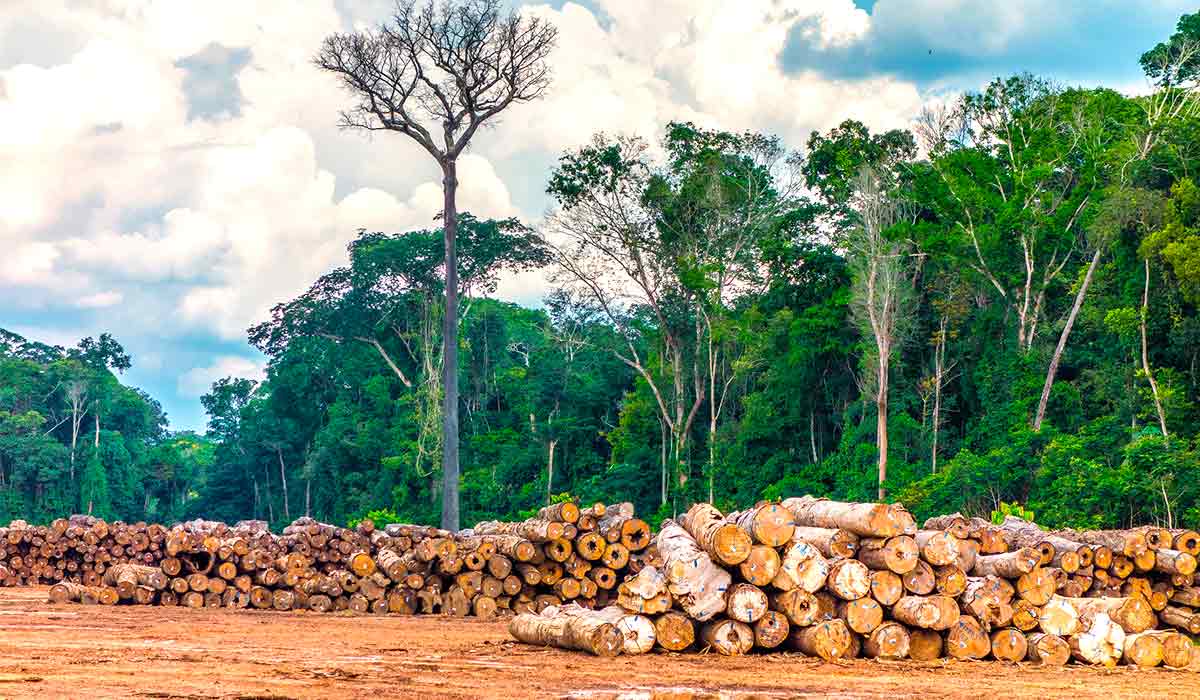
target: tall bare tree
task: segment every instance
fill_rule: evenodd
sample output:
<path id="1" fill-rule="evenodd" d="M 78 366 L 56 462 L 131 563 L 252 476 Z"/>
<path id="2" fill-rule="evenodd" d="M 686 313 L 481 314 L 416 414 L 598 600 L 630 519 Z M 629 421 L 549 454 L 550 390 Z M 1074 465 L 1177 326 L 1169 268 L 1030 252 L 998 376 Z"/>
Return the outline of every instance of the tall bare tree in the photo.
<path id="1" fill-rule="evenodd" d="M 341 114 L 341 126 L 351 129 L 398 132 L 415 141 L 437 161 L 443 173 L 446 298 L 443 340 L 443 528 L 457 530 L 459 523 L 459 508 L 457 332 L 458 319 L 456 163 L 478 129 L 512 104 L 536 100 L 544 94 L 551 80 L 547 58 L 558 40 L 556 28 L 542 20 L 504 11 L 500 0 L 448 0 L 444 2 L 399 0 L 392 18 L 375 29 L 328 36 L 314 59 L 315 65 L 336 75 L 356 102 Z"/>
<path id="2" fill-rule="evenodd" d="M 865 167 L 856 180 L 852 206 L 859 224 L 850 233 L 848 244 L 852 274 L 853 312 L 875 344 L 868 357 L 865 386 L 873 390 L 877 413 L 878 497 L 882 501 L 886 496 L 885 482 L 887 477 L 888 449 L 888 391 L 890 360 L 900 341 L 912 288 L 908 273 L 912 258 L 908 241 L 896 240 L 889 236 L 889 230 L 903 220 L 904 203 L 888 191 L 877 172 Z"/>

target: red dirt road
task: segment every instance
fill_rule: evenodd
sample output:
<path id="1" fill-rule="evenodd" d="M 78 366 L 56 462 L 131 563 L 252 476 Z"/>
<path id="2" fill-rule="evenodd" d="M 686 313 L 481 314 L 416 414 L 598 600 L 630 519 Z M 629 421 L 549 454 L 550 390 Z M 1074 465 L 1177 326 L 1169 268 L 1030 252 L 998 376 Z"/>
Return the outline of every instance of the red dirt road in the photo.
<path id="1" fill-rule="evenodd" d="M 655 654 L 606 660 L 510 642 L 503 623 L 427 616 L 387 617 L 170 608 L 55 606 L 45 603 L 47 588 L 0 589 L 0 698 L 222 698 L 246 700 L 283 700 L 291 698 L 579 698 L 588 700 L 726 698 L 738 700 L 808 697 L 873 698 L 1083 698 L 1200 698 L 1200 674 L 1186 671 L 1082 668 L 1045 669 L 987 662 L 926 664 L 864 661 L 831 664 L 793 654 L 731 658 L 708 655 Z"/>

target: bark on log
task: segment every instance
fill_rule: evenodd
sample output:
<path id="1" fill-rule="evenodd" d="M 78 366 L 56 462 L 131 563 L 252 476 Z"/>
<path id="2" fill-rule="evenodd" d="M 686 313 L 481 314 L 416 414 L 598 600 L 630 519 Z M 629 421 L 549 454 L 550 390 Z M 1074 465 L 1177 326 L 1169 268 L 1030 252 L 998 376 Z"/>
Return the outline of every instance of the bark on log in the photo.
<path id="1" fill-rule="evenodd" d="M 1120 625 L 1110 619 L 1107 614 L 1100 612 L 1093 617 L 1087 630 L 1071 636 L 1068 640 L 1072 650 L 1072 656 L 1082 662 L 1110 667 L 1114 666 L 1123 654 L 1125 633 Z"/>
<path id="2" fill-rule="evenodd" d="M 916 540 L 912 537 L 905 535 L 900 535 L 884 539 L 880 538 L 861 538 L 857 558 L 870 568 L 875 570 L 886 569 L 902 575 L 910 572 L 916 568 L 920 553 Z"/>
<path id="3" fill-rule="evenodd" d="M 803 526 L 795 526 L 792 537 L 792 542 L 802 541 L 814 546 L 824 556 L 830 558 L 853 558 L 858 549 L 859 536 L 847 530 L 838 528 L 826 528 Z"/>
<path id="4" fill-rule="evenodd" d="M 752 542 L 750 534 L 733 521 L 728 520 L 714 507 L 706 503 L 695 503 L 679 521 L 680 525 L 714 561 L 726 566 L 732 566 L 743 562 L 749 555 Z"/>
<path id="5" fill-rule="evenodd" d="M 663 558 L 669 589 L 676 602 L 692 619 L 705 622 L 726 609 L 726 593 L 731 583 L 731 577 L 728 572 L 714 564 L 709 557 L 683 528 L 668 519 L 663 525 L 656 540 L 657 548 Z"/>
<path id="6" fill-rule="evenodd" d="M 542 615 L 524 614 L 518 615 L 509 623 L 509 633 L 519 641 L 530 644 L 586 651 L 598 656 L 609 657 L 618 655 L 623 647 L 623 638 L 616 626 L 597 618 L 558 614 L 557 610 L 547 609 Z"/>
<path id="7" fill-rule="evenodd" d="M 917 530 L 911 514 L 898 505 L 841 502 L 805 496 L 783 500 L 782 505 L 792 512 L 796 525 L 813 527 L 846 529 L 860 536 L 885 538 L 903 534 L 913 534 Z"/>
<path id="8" fill-rule="evenodd" d="M 1018 550 L 1001 554 L 987 555 L 981 555 L 976 558 L 975 564 L 971 572 L 975 576 L 987 576 L 992 575 L 1007 578 L 1016 578 L 1031 571 L 1040 564 L 1041 558 L 1037 550 L 1030 548 L 1023 548 Z"/>
<path id="9" fill-rule="evenodd" d="M 777 548 L 791 540 L 795 526 L 793 514 L 779 503 L 767 503 L 730 515 L 729 520 L 751 536 L 755 543 Z"/>
<path id="10" fill-rule="evenodd" d="M 816 656 L 828 661 L 846 658 L 853 642 L 851 633 L 842 620 L 835 619 L 821 622 L 811 626 L 794 628 L 790 631 L 788 640 L 791 647 L 809 656 Z"/>

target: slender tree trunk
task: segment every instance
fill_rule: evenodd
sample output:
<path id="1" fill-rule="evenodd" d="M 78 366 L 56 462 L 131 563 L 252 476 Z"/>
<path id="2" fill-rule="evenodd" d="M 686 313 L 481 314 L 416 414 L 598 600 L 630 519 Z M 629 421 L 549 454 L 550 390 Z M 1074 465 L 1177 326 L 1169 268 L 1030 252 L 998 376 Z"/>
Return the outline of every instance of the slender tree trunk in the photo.
<path id="1" fill-rule="evenodd" d="M 668 442 L 669 438 L 666 421 L 660 421 L 661 447 L 661 454 L 660 458 L 661 470 L 660 499 L 660 505 L 666 505 L 668 494 Z"/>
<path id="2" fill-rule="evenodd" d="M 932 421 L 931 468 L 932 473 L 937 473 L 938 443 L 940 428 L 940 413 L 942 386 L 945 369 L 944 365 L 946 334 L 946 320 L 944 316 L 941 320 L 938 340 L 935 347 L 934 398 Z"/>
<path id="3" fill-rule="evenodd" d="M 1148 359 L 1147 323 L 1150 276 L 1149 260 L 1144 260 L 1144 287 L 1140 320 L 1141 352 L 1141 359 L 1144 372 L 1150 385 L 1163 437 L 1169 437 L 1163 408 L 1158 390 L 1157 382 L 1154 378 Z"/>
<path id="4" fill-rule="evenodd" d="M 446 274 L 444 322 L 443 331 L 443 483 L 441 528 L 456 532 L 459 528 L 459 437 L 457 352 L 458 320 L 458 284 L 456 242 L 457 226 L 456 191 L 458 185 L 455 160 L 445 160 L 443 164 L 443 179 L 444 199 L 443 222 Z"/>
<path id="5" fill-rule="evenodd" d="M 877 445 L 879 454 L 878 463 L 878 498 L 882 503 L 886 498 L 886 490 L 884 484 L 887 477 L 888 445 L 888 390 L 889 356 L 881 351 L 879 361 L 879 385 L 877 389 Z"/>
<path id="6" fill-rule="evenodd" d="M 1057 370 L 1068 339 L 1092 278 L 1101 256 L 1101 250 L 1097 249 L 1094 253 L 1086 274 L 1074 301 L 1072 308 L 1059 339 L 1050 363 L 1033 425 L 1034 431 L 1040 431 Z"/>
<path id="7" fill-rule="evenodd" d="M 815 417 L 815 410 L 810 408 L 810 446 L 813 464 L 815 465 L 818 461 L 818 453 L 816 440 Z"/>
<path id="8" fill-rule="evenodd" d="M 277 447 L 277 455 L 279 463 L 283 497 L 284 515 L 286 520 L 290 521 L 290 511 L 288 497 L 288 491 L 285 466 L 282 456 L 281 449 Z"/>
<path id="9" fill-rule="evenodd" d="M 554 462 L 557 440 L 551 439 L 548 444 L 548 467 L 547 490 L 547 505 L 551 504 L 553 490 L 552 489 L 552 484 L 554 472 Z"/>
<path id="10" fill-rule="evenodd" d="M 305 517 L 311 517 L 311 476 L 306 478 L 305 493 Z"/>
<path id="11" fill-rule="evenodd" d="M 94 422 L 95 426 L 94 435 L 94 448 L 98 449 L 100 441 L 100 421 L 98 409 L 94 416 Z"/>

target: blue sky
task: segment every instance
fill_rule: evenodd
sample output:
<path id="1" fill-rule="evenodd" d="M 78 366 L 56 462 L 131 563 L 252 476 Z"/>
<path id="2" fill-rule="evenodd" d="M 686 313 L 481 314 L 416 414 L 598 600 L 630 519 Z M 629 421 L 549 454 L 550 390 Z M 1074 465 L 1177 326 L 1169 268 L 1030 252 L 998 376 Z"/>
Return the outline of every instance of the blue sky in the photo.
<path id="1" fill-rule="evenodd" d="M 391 0 L 208 0 L 203 3 L 90 0 L 0 4 L 0 246 L 0 326 L 43 341 L 65 344 L 109 330 L 133 354 L 134 366 L 124 378 L 162 400 L 175 428 L 203 428 L 199 396 L 212 381 L 227 374 L 261 376 L 265 360 L 245 343 L 245 328 L 344 258 L 344 247 L 359 226 L 393 232 L 428 226 L 440 207 L 436 170 L 423 153 L 400 137 L 345 133 L 336 128 L 336 112 L 346 101 L 336 84 L 308 61 L 326 33 L 379 22 Z M 601 130 L 654 136 L 672 118 L 716 127 L 770 131 L 799 147 L 809 133 L 854 117 L 877 129 L 906 126 L 924 104 L 978 87 L 992 76 L 1028 70 L 1071 84 L 1102 84 L 1128 91 L 1145 90 L 1136 62 L 1141 52 L 1169 35 L 1179 15 L 1196 9 L 1184 2 L 891 0 L 656 0 L 650 13 L 644 0 L 526 3 L 522 10 L 544 16 L 560 28 L 555 87 L 545 101 L 516 109 L 478 138 L 460 166 L 462 207 L 484 216 L 519 216 L 535 224 L 545 213 L 544 181 L 558 154 Z M 519 303 L 536 304 L 547 287 L 543 273 L 504 279 L 498 294 Z"/>

